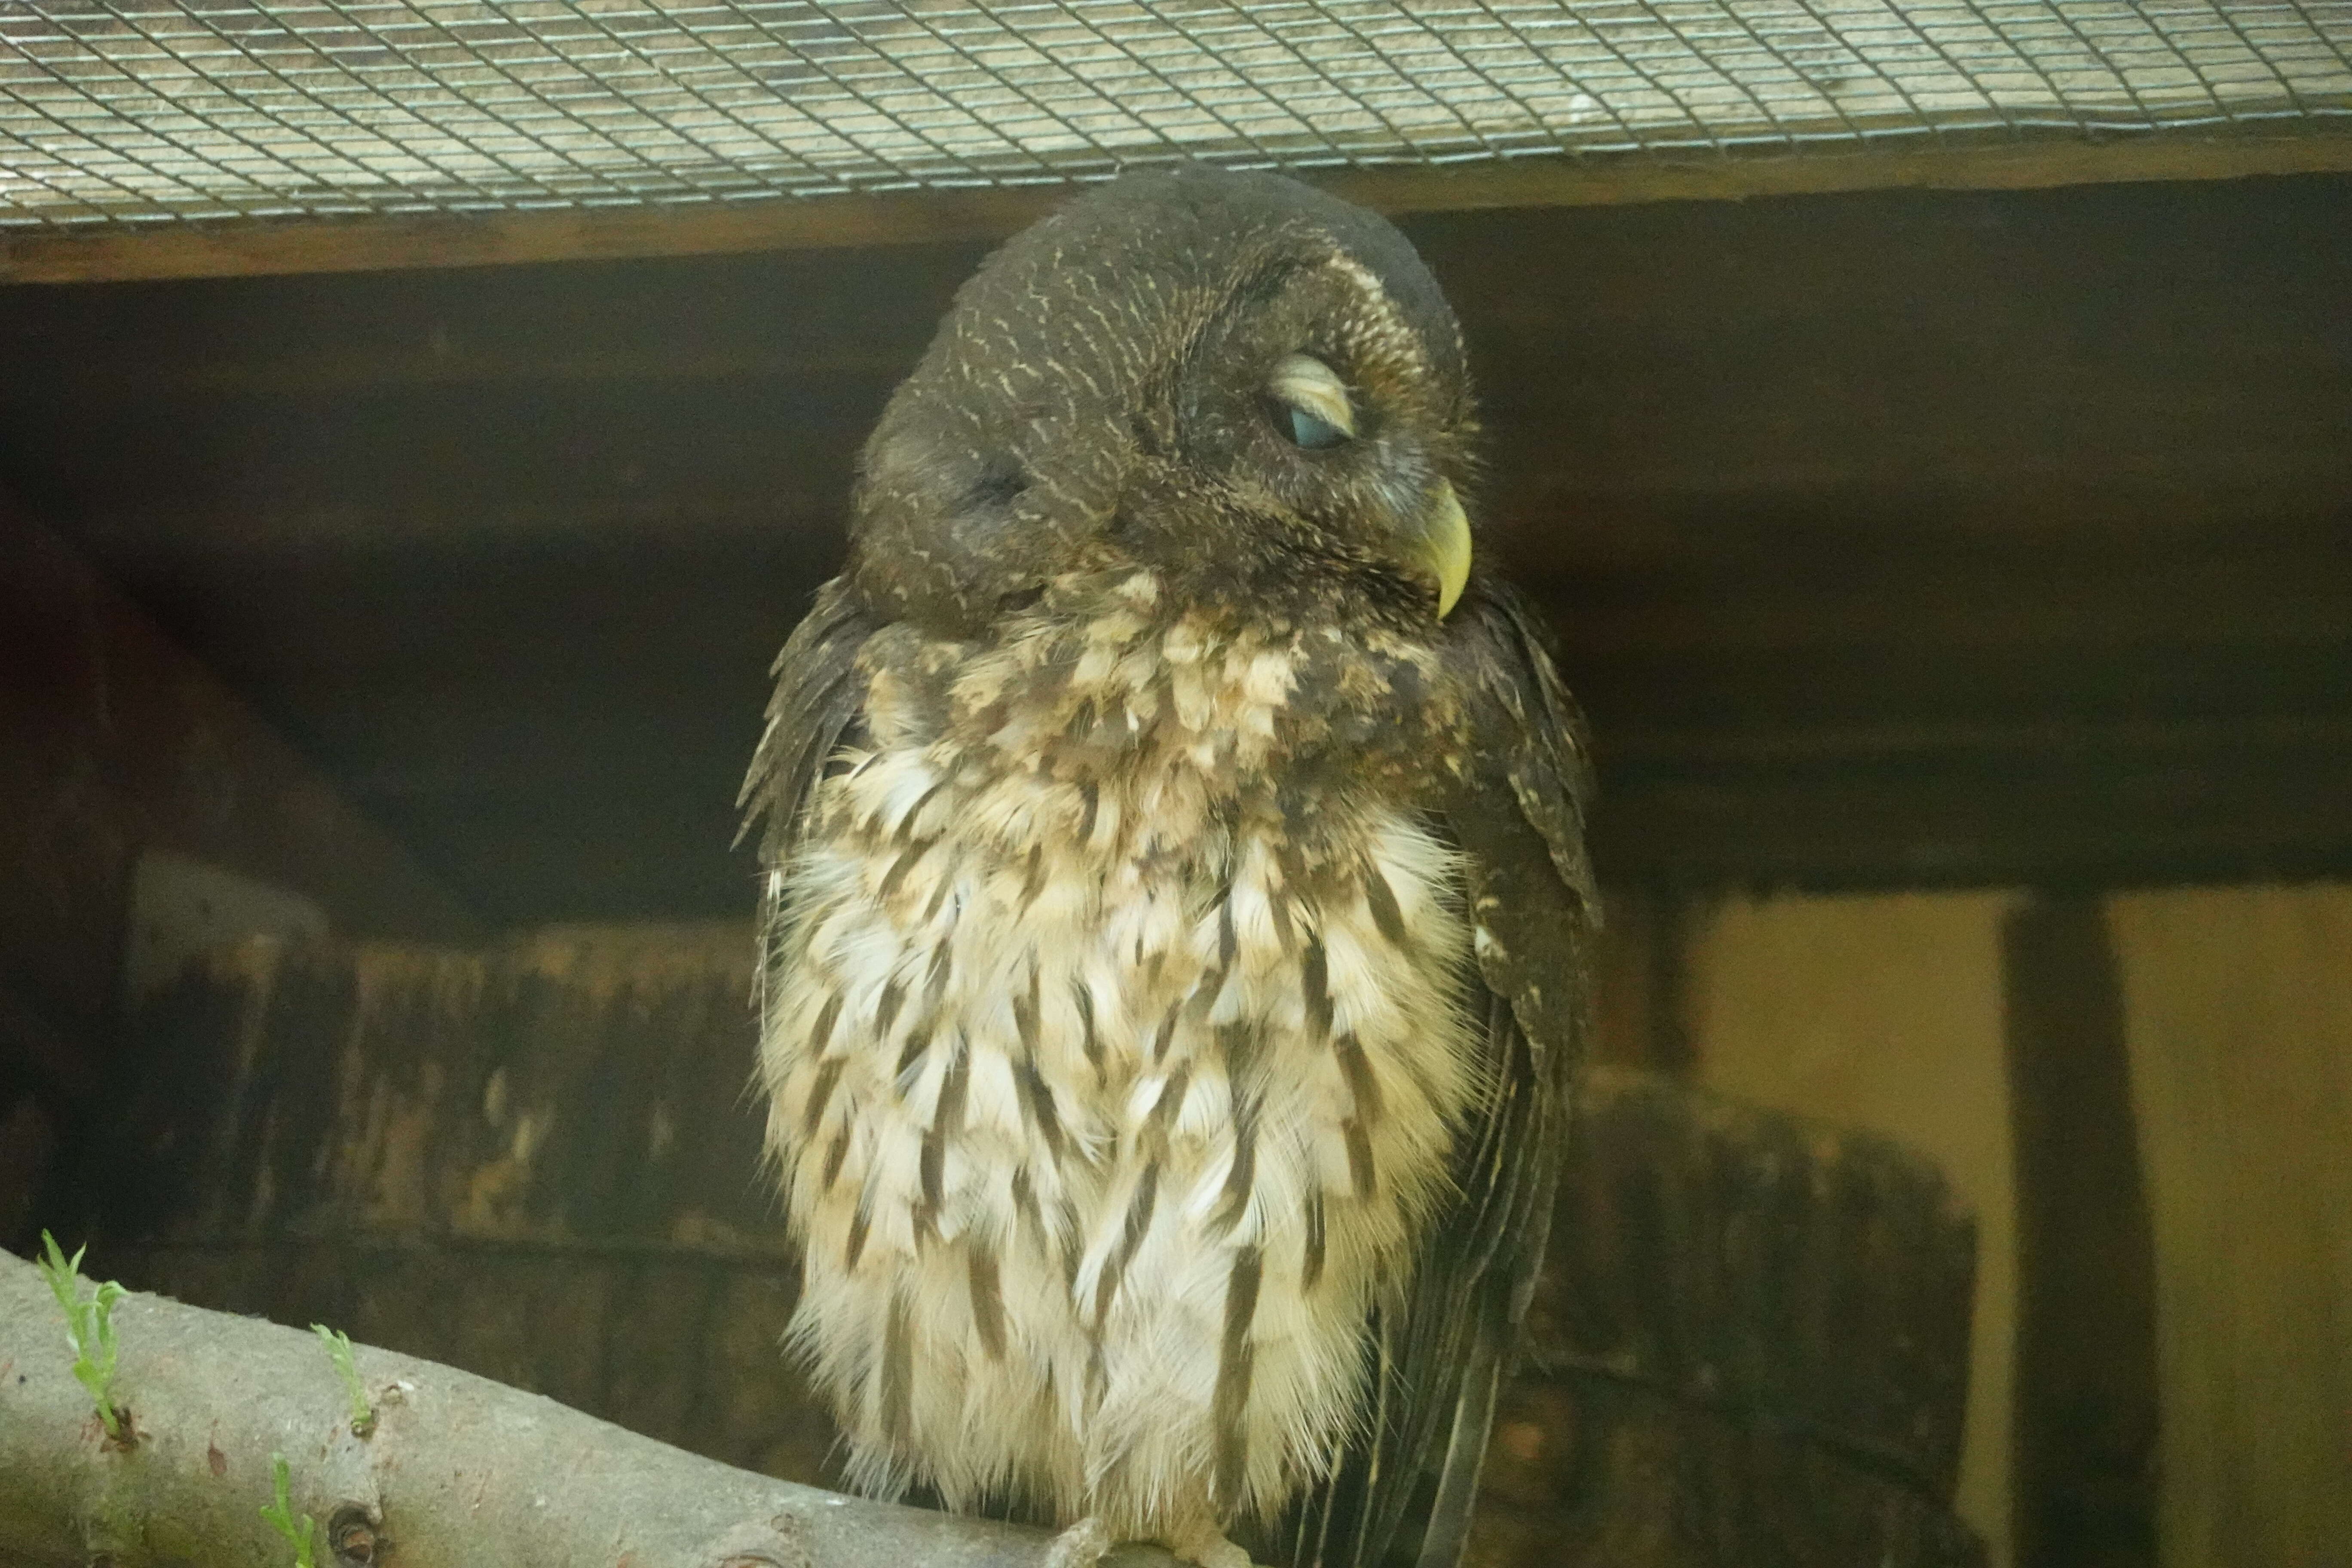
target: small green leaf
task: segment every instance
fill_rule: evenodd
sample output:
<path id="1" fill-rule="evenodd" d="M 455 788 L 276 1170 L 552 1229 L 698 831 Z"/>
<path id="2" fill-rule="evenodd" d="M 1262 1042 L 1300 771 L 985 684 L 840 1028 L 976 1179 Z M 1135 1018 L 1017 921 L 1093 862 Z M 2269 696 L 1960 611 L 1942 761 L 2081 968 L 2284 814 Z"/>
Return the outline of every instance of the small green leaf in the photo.
<path id="1" fill-rule="evenodd" d="M 274 1502 L 259 1510 L 261 1517 L 295 1548 L 295 1568 L 315 1568 L 315 1525 L 312 1517 L 306 1513 L 296 1516 L 291 1507 L 289 1468 L 282 1453 L 271 1453 Z"/>
<path id="2" fill-rule="evenodd" d="M 36 1260 L 66 1317 L 68 1343 L 75 1357 L 71 1373 L 90 1394 L 109 1436 L 121 1443 L 127 1438 L 110 1394 L 117 1363 L 117 1344 L 111 1313 L 114 1304 L 129 1293 L 116 1281 L 99 1283 L 90 1300 L 80 1297 L 79 1268 L 87 1249 L 86 1245 L 67 1260 L 53 1237 L 47 1229 L 41 1232 L 47 1256 Z"/>
<path id="3" fill-rule="evenodd" d="M 375 1417 L 363 1384 L 357 1372 L 352 1346 L 348 1335 L 318 1323 L 312 1323 L 312 1331 L 320 1338 L 343 1383 L 349 1399 L 353 1434 L 364 1437 L 373 1427 Z"/>

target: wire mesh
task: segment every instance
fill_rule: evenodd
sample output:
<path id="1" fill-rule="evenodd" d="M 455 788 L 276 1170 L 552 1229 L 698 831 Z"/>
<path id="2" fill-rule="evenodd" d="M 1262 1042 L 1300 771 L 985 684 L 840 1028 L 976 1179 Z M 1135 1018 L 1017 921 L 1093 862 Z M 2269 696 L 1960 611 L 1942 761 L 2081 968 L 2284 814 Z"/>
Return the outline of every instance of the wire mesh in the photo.
<path id="1" fill-rule="evenodd" d="M 121 222 L 695 204 L 860 191 L 985 187 L 1104 178 L 1124 167 L 1184 157 L 1298 170 L 1582 155 L 1843 150 L 1916 139 L 2148 135 L 2268 122 L 2280 132 L 2352 129 L 2352 0 L 744 0 L 736 4 L 540 0 L 504 5 L 326 1 L 84 5 L 0 2 L 0 226 L 71 227 Z"/>

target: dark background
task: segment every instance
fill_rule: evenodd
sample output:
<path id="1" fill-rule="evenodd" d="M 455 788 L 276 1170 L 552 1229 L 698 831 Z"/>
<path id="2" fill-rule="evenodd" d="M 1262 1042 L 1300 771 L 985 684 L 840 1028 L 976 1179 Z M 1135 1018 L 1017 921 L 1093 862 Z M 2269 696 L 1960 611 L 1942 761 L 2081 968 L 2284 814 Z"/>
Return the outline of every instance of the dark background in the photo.
<path id="1" fill-rule="evenodd" d="M 1415 216 L 1405 223 L 1463 317 L 1491 426 L 1486 544 L 1549 609 L 1598 740 L 1602 865 L 1618 886 L 2083 884 L 2315 874 L 2352 861 L 2352 178 L 2315 176 L 2019 193 L 1909 193 Z M 982 249 L 960 245 L 483 269 L 0 289 L 0 480 L 303 748 L 488 923 L 747 912 L 751 867 L 729 854 L 734 788 L 756 732 L 767 661 L 835 560 L 856 447 Z"/>

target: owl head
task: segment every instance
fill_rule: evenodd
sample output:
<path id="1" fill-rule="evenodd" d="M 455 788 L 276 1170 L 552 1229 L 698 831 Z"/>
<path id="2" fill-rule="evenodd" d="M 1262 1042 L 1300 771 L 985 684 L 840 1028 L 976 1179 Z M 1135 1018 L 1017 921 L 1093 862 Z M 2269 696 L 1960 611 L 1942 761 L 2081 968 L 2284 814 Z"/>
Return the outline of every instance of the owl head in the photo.
<path id="1" fill-rule="evenodd" d="M 947 634 L 970 635 L 1032 602 L 1062 574 L 1139 564 L 1155 571 L 1173 603 L 1247 605 L 1255 613 L 1307 618 L 1336 613 L 1434 630 L 1461 594 L 1470 567 L 1470 531 L 1458 496 L 1468 477 L 1475 417 L 1459 325 L 1407 239 L 1380 217 L 1293 180 L 1193 165 L 1128 175 L 1076 201 L 1005 245 L 966 283 L 918 368 L 896 392 L 863 453 L 852 526 L 850 574 L 869 604 Z"/>

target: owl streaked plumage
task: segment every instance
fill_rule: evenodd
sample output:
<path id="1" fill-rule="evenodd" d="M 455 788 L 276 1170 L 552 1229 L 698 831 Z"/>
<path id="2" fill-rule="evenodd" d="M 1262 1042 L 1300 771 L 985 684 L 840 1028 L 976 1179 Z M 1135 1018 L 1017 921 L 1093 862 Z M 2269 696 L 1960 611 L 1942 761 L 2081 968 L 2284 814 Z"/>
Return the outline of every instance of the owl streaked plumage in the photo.
<path id="1" fill-rule="evenodd" d="M 1452 1561 L 1459 1554 L 1496 1392 L 1541 1256 L 1579 1024 L 1580 945 L 1593 906 L 1580 830 L 1583 763 L 1570 704 L 1526 615 L 1472 563 L 1463 507 L 1475 423 L 1458 327 L 1411 247 L 1382 220 L 1285 179 L 1189 168 L 1122 178 L 1013 240 L 973 278 L 864 450 L 847 565 L 787 645 L 746 798 L 768 830 L 761 1080 L 804 1280 L 792 1334 L 846 1435 L 853 1485 L 1163 1542 L 1212 1568 L 1256 1555 L 1296 1565 Z"/>

